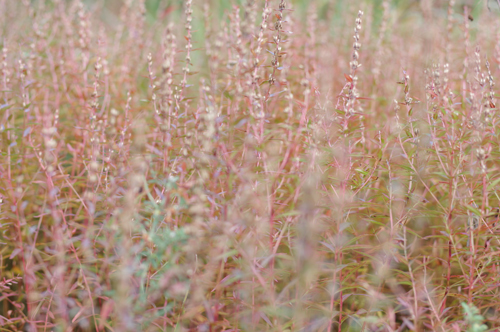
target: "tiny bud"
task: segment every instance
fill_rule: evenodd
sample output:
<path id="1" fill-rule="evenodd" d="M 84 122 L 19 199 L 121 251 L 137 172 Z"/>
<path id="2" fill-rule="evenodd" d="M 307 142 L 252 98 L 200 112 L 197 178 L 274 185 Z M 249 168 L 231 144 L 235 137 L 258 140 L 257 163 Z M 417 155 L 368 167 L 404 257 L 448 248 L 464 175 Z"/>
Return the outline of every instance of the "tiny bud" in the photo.
<path id="1" fill-rule="evenodd" d="M 50 148 L 55 148 L 57 146 L 57 142 L 53 139 L 51 139 L 46 142 L 46 147 L 52 149 Z"/>
<path id="2" fill-rule="evenodd" d="M 89 165 L 89 169 L 94 172 L 97 172 L 99 168 L 99 166 L 98 162 L 94 161 L 92 161 Z"/>

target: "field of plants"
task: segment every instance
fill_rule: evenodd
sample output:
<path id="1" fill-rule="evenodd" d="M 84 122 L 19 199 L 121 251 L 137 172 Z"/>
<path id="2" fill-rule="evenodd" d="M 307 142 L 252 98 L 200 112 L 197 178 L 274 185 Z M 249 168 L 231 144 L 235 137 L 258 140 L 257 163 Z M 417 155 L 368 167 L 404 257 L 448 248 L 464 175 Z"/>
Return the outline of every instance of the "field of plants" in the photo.
<path id="1" fill-rule="evenodd" d="M 398 331 L 500 331 L 500 93 L 500 1 L 430 0 L 411 1 L 371 0 L 213 0 L 0 0 L 0 331 L 108 332 L 157 331 L 187 332 Z"/>

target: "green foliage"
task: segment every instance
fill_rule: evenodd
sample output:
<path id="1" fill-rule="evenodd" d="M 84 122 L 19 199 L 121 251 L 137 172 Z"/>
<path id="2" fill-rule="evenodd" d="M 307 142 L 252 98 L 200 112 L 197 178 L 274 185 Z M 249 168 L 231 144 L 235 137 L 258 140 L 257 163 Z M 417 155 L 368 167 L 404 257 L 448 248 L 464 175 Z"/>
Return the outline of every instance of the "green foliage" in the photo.
<path id="1" fill-rule="evenodd" d="M 468 305 L 467 303 L 463 302 L 461 303 L 464 313 L 464 317 L 467 323 L 468 327 L 467 331 L 470 332 L 480 332 L 487 331 L 488 327 L 484 324 L 483 325 L 484 317 L 479 314 L 479 310 L 473 305 Z"/>

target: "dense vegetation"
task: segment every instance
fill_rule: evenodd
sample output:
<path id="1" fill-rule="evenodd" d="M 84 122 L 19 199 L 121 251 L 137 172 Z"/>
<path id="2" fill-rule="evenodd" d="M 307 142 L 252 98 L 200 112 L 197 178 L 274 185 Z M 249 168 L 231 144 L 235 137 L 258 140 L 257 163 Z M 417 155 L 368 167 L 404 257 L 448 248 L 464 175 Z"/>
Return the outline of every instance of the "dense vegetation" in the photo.
<path id="1" fill-rule="evenodd" d="M 163 1 L 0 0 L 0 88 L 0 331 L 499 331 L 500 241 L 499 237 L 500 131 L 496 82 L 500 73 L 500 9 L 495 1 L 463 2 L 453 0 L 391 1 L 207 1 L 203 0 Z"/>

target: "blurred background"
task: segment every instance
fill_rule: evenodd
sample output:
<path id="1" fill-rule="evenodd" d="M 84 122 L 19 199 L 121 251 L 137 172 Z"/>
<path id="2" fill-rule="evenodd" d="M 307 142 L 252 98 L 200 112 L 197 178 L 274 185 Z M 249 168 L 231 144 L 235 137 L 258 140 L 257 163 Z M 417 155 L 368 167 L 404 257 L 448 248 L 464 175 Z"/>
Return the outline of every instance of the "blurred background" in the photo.
<path id="1" fill-rule="evenodd" d="M 286 3 L 295 11 L 298 17 L 305 18 L 312 5 L 315 6 L 320 18 L 325 20 L 329 19 L 333 25 L 336 20 L 342 19 L 343 10 L 348 7 L 352 7 L 353 2 L 344 0 L 287 0 Z M 449 0 L 394 0 L 390 1 L 392 6 L 398 9 L 403 17 L 414 16 L 424 10 L 433 9 L 435 15 L 446 17 L 446 10 Z M 155 20 L 165 18 L 168 13 L 181 14 L 184 0 L 146 0 L 147 14 L 149 20 Z M 231 9 L 233 5 L 241 5 L 250 1 L 246 0 L 204 0 L 202 1 L 194 1 L 194 5 L 200 10 L 202 5 L 209 4 L 212 12 L 222 18 L 226 11 Z M 500 12 L 497 0 L 455 0 L 456 8 L 462 7 L 465 5 L 472 9 L 472 14 L 477 14 L 486 9 L 498 14 Z M 114 16 L 119 13 L 119 9 L 123 4 L 125 0 L 83 0 L 87 5 L 104 4 L 102 14 L 112 22 Z M 382 12 L 382 4 L 383 0 L 356 0 L 357 6 L 368 6 L 373 7 L 373 14 L 380 16 Z M 280 0 L 269 0 L 270 5 L 278 6 Z"/>

